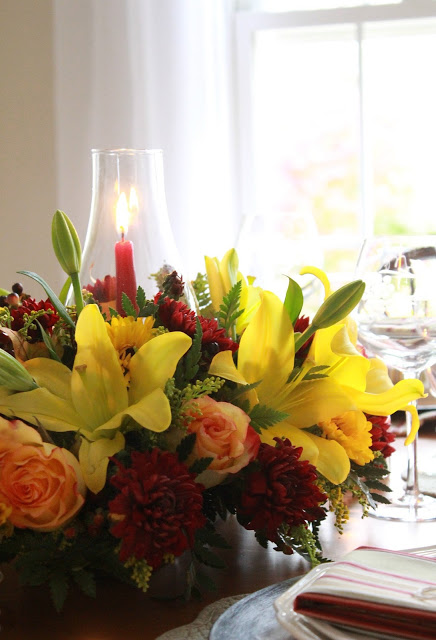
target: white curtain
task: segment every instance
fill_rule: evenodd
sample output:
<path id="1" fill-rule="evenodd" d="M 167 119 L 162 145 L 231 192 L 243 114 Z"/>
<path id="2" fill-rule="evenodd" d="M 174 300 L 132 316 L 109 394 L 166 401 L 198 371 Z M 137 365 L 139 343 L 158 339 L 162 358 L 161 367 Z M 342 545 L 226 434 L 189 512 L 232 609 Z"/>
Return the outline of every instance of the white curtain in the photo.
<path id="1" fill-rule="evenodd" d="M 91 195 L 91 148 L 163 148 L 168 211 L 176 240 L 189 274 L 203 268 L 202 254 L 220 255 L 234 244 L 239 224 L 238 198 L 235 160 L 236 138 L 233 74 L 233 0 L 74 0 L 55 0 L 55 76 L 58 206 L 71 216 L 84 242 Z"/>

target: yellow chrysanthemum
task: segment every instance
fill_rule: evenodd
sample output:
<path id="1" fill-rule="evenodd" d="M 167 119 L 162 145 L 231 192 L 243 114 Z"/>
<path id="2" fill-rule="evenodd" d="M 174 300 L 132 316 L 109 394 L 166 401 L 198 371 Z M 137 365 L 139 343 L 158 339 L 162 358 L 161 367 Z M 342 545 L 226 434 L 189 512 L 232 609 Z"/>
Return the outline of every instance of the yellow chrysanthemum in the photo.
<path id="1" fill-rule="evenodd" d="M 12 511 L 11 507 L 6 504 L 2 502 L 0 502 L 0 526 L 6 523 L 6 522 Z"/>
<path id="2" fill-rule="evenodd" d="M 361 411 L 348 411 L 327 421 L 322 421 L 318 423 L 327 439 L 334 440 L 338 442 L 345 450 L 349 458 L 358 464 L 363 465 L 374 459 L 374 453 L 370 448 L 372 444 L 371 431 L 372 425 Z"/>
<path id="3" fill-rule="evenodd" d="M 118 316 L 111 319 L 111 321 L 106 323 L 108 335 L 119 356 L 120 363 L 124 373 L 126 386 L 128 387 L 130 383 L 130 360 L 139 348 L 149 341 L 153 336 L 153 317 L 135 319 L 131 316 L 125 317 Z"/>

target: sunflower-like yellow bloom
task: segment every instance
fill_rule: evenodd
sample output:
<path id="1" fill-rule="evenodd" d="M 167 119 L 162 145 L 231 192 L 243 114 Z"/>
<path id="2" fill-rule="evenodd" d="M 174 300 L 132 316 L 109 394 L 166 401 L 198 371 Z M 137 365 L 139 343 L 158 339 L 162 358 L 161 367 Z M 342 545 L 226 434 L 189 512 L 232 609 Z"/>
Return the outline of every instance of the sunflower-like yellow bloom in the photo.
<path id="1" fill-rule="evenodd" d="M 274 437 L 287 437 L 294 445 L 303 447 L 302 459 L 306 459 L 316 466 L 321 474 L 336 485 L 345 480 L 350 470 L 350 458 L 339 438 L 331 439 L 311 433 L 308 429 L 321 423 L 329 424 L 333 420 L 349 412 L 363 412 L 376 415 L 389 415 L 397 410 L 407 409 L 410 402 L 424 396 L 422 383 L 418 380 L 403 380 L 393 386 L 388 377 L 386 367 L 379 361 L 372 361 L 362 356 L 351 342 L 345 322 L 317 331 L 309 353 L 300 371 L 291 377 L 294 368 L 295 346 L 292 323 L 282 303 L 274 294 L 264 291 L 261 296 L 261 303 L 257 312 L 241 337 L 237 366 L 233 362 L 231 353 L 223 351 L 216 355 L 211 364 L 210 373 L 242 384 L 261 383 L 247 394 L 251 405 L 259 402 L 289 415 L 286 419 L 262 432 L 261 440 L 274 445 Z M 325 365 L 324 377 L 313 379 L 306 377 L 313 366 Z M 368 446 L 361 443 L 352 455 L 357 457 L 364 456 Z"/>
<path id="2" fill-rule="evenodd" d="M 130 385 L 127 390 L 117 351 L 112 343 L 103 319 L 96 305 L 86 305 L 77 322 L 76 332 L 77 352 L 72 371 L 59 362 L 45 358 L 33 358 L 23 365 L 38 387 L 29 391 L 17 392 L 10 388 L 0 387 L 0 413 L 20 418 L 34 425 L 42 425 L 45 429 L 58 432 L 75 431 L 80 435 L 79 459 L 83 476 L 89 489 L 96 493 L 102 489 L 105 483 L 108 459 L 124 448 L 123 425 L 128 417 L 143 427 L 156 432 L 167 430 L 171 422 L 171 409 L 164 390 L 167 380 L 173 376 L 178 362 L 192 344 L 192 339 L 180 331 L 162 334 L 143 344 L 129 361 Z"/>
<path id="3" fill-rule="evenodd" d="M 374 459 L 374 453 L 371 449 L 372 443 L 371 431 L 372 427 L 372 423 L 367 420 L 363 412 L 359 411 L 348 411 L 327 421 L 322 421 L 317 424 L 322 430 L 324 435 L 327 439 L 337 441 L 344 449 L 350 459 L 361 465 L 365 465 Z"/>
<path id="4" fill-rule="evenodd" d="M 123 317 L 114 316 L 106 325 L 109 337 L 115 349 L 118 353 L 119 359 L 124 374 L 124 378 L 127 388 L 130 384 L 130 361 L 133 355 L 146 343 L 153 338 L 153 325 L 154 321 L 152 317 L 143 318 L 141 317 L 136 319 L 131 316 Z"/>

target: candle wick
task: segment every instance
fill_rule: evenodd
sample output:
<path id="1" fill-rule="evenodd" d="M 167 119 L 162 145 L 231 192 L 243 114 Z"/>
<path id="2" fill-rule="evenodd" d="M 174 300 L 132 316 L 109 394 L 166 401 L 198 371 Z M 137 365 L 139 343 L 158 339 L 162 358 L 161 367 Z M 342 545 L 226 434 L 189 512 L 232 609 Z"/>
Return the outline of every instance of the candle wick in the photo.
<path id="1" fill-rule="evenodd" d="M 121 227 L 121 241 L 124 242 L 124 229 L 125 228 Z"/>

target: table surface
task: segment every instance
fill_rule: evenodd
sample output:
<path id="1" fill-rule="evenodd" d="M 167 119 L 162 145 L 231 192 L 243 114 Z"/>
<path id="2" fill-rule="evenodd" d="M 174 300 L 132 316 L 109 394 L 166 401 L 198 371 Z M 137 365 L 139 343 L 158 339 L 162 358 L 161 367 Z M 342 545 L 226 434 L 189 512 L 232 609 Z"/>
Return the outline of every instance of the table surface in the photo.
<path id="1" fill-rule="evenodd" d="M 272 547 L 266 550 L 259 546 L 252 533 L 241 528 L 232 517 L 221 525 L 220 531 L 233 547 L 220 553 L 230 569 L 212 571 L 218 587 L 217 593 L 205 593 L 201 600 L 194 599 L 188 602 L 181 600 L 162 601 L 150 598 L 134 588 L 107 580 L 98 585 L 98 597 L 95 601 L 77 592 L 71 593 L 61 614 L 57 614 L 52 607 L 46 588 L 19 588 L 17 577 L 10 567 L 2 567 L 5 578 L 0 585 L 0 606 L 1 640 L 105 640 L 153 640 L 165 631 L 191 622 L 207 604 L 223 597 L 252 592 L 291 577 L 304 574 L 310 567 L 299 555 L 285 556 L 274 551 Z M 436 520 L 422 523 L 393 522 L 370 517 L 363 519 L 358 505 L 352 507 L 350 520 L 341 536 L 337 531 L 330 516 L 321 528 L 321 539 L 325 556 L 334 561 L 358 546 L 366 545 L 396 550 L 432 545 L 436 544 Z M 420 437 L 418 458 L 423 464 L 430 462 L 436 470 L 436 434 L 434 428 Z M 391 477 L 400 477 L 399 471 L 404 463 L 404 447 L 399 443 L 392 459 Z"/>

